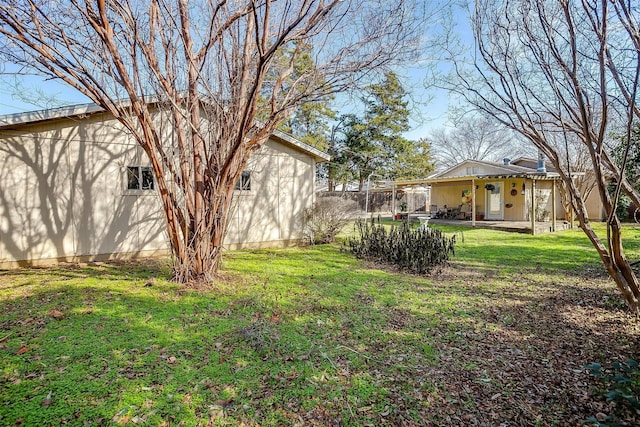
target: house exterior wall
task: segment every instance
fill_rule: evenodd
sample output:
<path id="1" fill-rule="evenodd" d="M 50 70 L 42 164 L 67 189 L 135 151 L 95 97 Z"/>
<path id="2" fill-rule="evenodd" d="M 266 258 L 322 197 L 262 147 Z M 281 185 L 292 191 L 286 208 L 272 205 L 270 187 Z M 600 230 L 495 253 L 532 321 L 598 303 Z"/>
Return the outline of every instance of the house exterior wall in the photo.
<path id="1" fill-rule="evenodd" d="M 528 207 L 526 200 L 526 193 L 522 196 L 522 189 L 523 179 L 515 178 L 509 178 L 511 179 L 495 180 L 488 180 L 487 183 L 497 181 L 502 182 L 503 188 L 504 221 L 524 221 L 526 214 L 526 210 Z M 484 185 L 479 188 L 483 189 Z"/>
<path id="2" fill-rule="evenodd" d="M 517 178 L 510 178 L 508 179 L 476 179 L 475 182 L 478 187 L 476 191 L 476 213 L 481 215 L 483 218 L 486 217 L 486 207 L 487 191 L 484 185 L 499 183 L 502 185 L 502 190 L 503 220 L 510 221 L 523 221 L 525 216 L 525 211 L 527 207 L 526 200 L 526 195 L 521 194 L 523 179 Z M 515 194 L 512 194 L 512 190 L 515 190 Z"/>
<path id="3" fill-rule="evenodd" d="M 552 191 L 553 181 L 543 180 L 537 180 L 535 184 L 535 199 L 537 216 L 536 221 L 548 221 L 551 219 L 552 209 Z M 531 217 L 531 180 L 527 180 L 526 185 L 526 197 L 524 216 L 524 220 L 530 221 Z M 558 188 L 556 186 L 556 199 L 555 203 L 556 215 L 556 219 L 564 220 L 565 214 Z"/>
<path id="4" fill-rule="evenodd" d="M 486 194 L 485 185 L 493 183 L 500 183 L 503 187 L 502 203 L 503 207 L 503 221 L 529 221 L 531 208 L 531 190 L 532 180 L 520 178 L 483 179 L 477 177 L 474 182 L 477 187 L 475 205 L 477 218 L 486 218 Z M 463 202 L 462 191 L 471 190 L 471 179 L 467 181 L 432 183 L 431 205 L 436 205 L 441 210 L 445 205 L 449 208 L 456 208 Z M 539 209 L 547 211 L 550 215 L 552 211 L 551 207 L 552 199 L 551 195 L 552 181 L 548 180 L 537 180 L 536 185 L 536 193 L 539 202 L 543 202 Z M 565 219 L 561 201 L 558 193 L 556 193 L 556 219 Z M 525 195 L 521 194 L 523 182 L 525 186 Z"/>
<path id="5" fill-rule="evenodd" d="M 431 205 L 437 205 L 438 209 L 443 209 L 445 205 L 449 208 L 456 208 L 463 203 L 462 193 L 466 190 L 471 190 L 471 181 L 463 183 L 462 182 L 440 183 L 432 184 L 431 191 Z M 476 190 L 476 205 L 481 204 L 484 206 L 484 194 L 480 194 L 480 192 Z M 482 209 L 484 212 L 484 207 Z"/>
<path id="6" fill-rule="evenodd" d="M 595 221 L 606 221 L 606 215 L 604 212 L 603 205 L 601 201 L 600 195 L 596 188 L 594 188 L 587 197 L 585 201 L 585 205 L 587 209 L 587 213 L 590 220 Z"/>
<path id="7" fill-rule="evenodd" d="M 298 242 L 303 238 L 303 211 L 313 205 L 314 197 L 315 162 L 312 158 L 291 148 L 270 140 L 252 157 L 246 169 L 251 175 L 251 191 L 237 191 L 235 197 L 225 243 L 227 248 L 260 247 L 277 243 L 283 245 Z"/>
<path id="8" fill-rule="evenodd" d="M 502 211 L 502 219 L 509 221 L 530 221 L 532 201 L 536 199 L 538 206 L 538 219 L 550 220 L 553 211 L 552 200 L 552 187 L 555 181 L 556 188 L 555 211 L 557 220 L 570 221 L 569 213 L 565 209 L 565 205 L 569 206 L 569 197 L 564 190 L 558 175 L 552 165 L 547 165 L 547 171 L 550 175 L 536 173 L 537 165 L 537 159 L 519 159 L 509 164 L 504 164 L 471 160 L 467 160 L 428 180 L 433 189 L 431 205 L 454 207 L 459 205 L 459 195 L 463 187 L 471 188 L 472 178 L 477 186 L 475 203 L 477 218 L 486 217 L 486 194 L 485 185 L 494 182 L 502 183 L 503 188 Z M 586 198 L 585 203 L 589 219 L 598 221 L 603 219 L 603 209 L 598 191 L 592 190 Z M 532 197 L 531 189 L 535 178 L 536 191 Z M 579 177 L 588 177 L 588 173 L 579 173 Z M 491 178 L 491 176 L 500 176 L 503 178 Z M 523 184 L 525 185 L 524 195 L 522 194 Z"/>
<path id="9" fill-rule="evenodd" d="M 140 150 L 126 136 L 119 124 L 104 114 L 96 114 L 80 120 L 60 120 L 0 131 L 0 161 L 3 165 L 0 182 L 0 264 L 37 260 L 69 260 L 90 255 L 103 255 L 115 253 L 134 254 L 167 249 L 163 233 L 163 216 L 156 197 L 151 194 L 127 194 L 125 178 L 127 165 L 140 164 Z"/>
<path id="10" fill-rule="evenodd" d="M 127 166 L 149 166 L 144 153 L 117 121 L 107 114 L 99 113 L 84 118 L 53 120 L 0 130 L 0 218 L 0 266 L 5 267 L 61 261 L 100 259 L 165 254 L 169 251 L 164 215 L 157 190 L 127 190 Z M 282 245 L 302 240 L 302 211 L 313 203 L 315 162 L 312 156 L 270 139 L 267 144 L 251 157 L 249 168 L 252 172 L 250 192 L 237 192 L 225 243 L 227 247 Z M 165 130 L 166 138 L 171 138 L 170 130 Z"/>
<path id="11" fill-rule="evenodd" d="M 505 173 L 505 169 L 495 166 L 480 163 L 472 162 L 464 162 L 456 166 L 446 172 L 446 177 L 465 177 L 470 176 L 493 175 L 499 175 Z"/>
<path id="12" fill-rule="evenodd" d="M 598 192 L 595 188 L 590 191 L 585 200 L 585 205 L 587 209 L 587 214 L 590 220 L 595 221 L 602 221 L 606 219 L 604 214 L 601 200 Z M 537 167 L 537 161 L 533 159 L 520 159 L 512 163 L 514 164 L 526 167 L 530 167 L 534 169 Z M 565 214 L 562 200 L 558 200 L 556 208 L 558 215 L 557 219 L 570 220 L 568 213 Z M 582 179 L 592 180 L 593 179 L 592 173 L 585 171 L 585 175 Z M 546 167 L 547 171 L 556 171 L 555 167 L 547 162 Z M 558 187 L 558 199 L 563 199 L 560 195 L 561 191 Z M 564 198 L 568 201 L 568 196 Z M 581 188 L 579 184 L 577 188 Z"/>

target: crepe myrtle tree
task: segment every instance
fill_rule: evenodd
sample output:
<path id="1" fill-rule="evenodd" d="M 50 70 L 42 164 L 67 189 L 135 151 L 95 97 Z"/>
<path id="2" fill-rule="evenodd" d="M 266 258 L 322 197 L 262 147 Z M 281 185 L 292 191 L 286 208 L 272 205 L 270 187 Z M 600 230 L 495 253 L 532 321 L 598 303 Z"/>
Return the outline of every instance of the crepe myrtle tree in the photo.
<path id="1" fill-rule="evenodd" d="M 154 172 L 166 219 L 176 279 L 183 282 L 212 280 L 218 268 L 236 181 L 241 175 L 251 154 L 266 142 L 272 131 L 303 103 L 321 100 L 328 95 L 363 85 L 370 74 L 420 54 L 425 24 L 440 11 L 424 2 L 374 0 L 360 1 L 338 0 L 151 0 L 147 1 L 127 0 L 6 0 L 0 3 L 0 55 L 3 61 L 16 64 L 24 74 L 31 73 L 67 83 L 113 115 L 146 153 Z M 314 66 L 301 71 L 294 69 L 299 54 L 312 55 Z M 171 138 L 167 135 L 166 123 L 171 123 Z M 260 120 L 255 120 L 258 108 L 262 109 Z"/>
<path id="2" fill-rule="evenodd" d="M 570 202 L 582 229 L 597 251 L 603 263 L 632 312 L 640 314 L 640 284 L 623 251 L 621 224 L 616 212 L 617 199 L 623 192 L 637 204 L 639 195 L 623 173 L 631 139 L 632 124 L 640 118 L 637 89 L 640 70 L 640 33 L 639 29 L 640 5 L 633 1 L 589 0 L 578 1 L 554 0 L 541 2 L 477 0 L 472 14 L 475 48 L 474 55 L 458 58 L 453 64 L 455 84 L 450 87 L 474 106 L 520 134 L 546 156 L 557 169 L 570 196 Z M 594 191 L 598 191 L 607 219 L 607 236 L 597 235 L 589 221 L 583 193 L 576 184 L 572 172 L 576 170 L 575 159 L 571 154 L 570 142 L 577 143 L 588 156 L 588 169 L 593 172 Z M 616 164 L 612 149 L 611 135 L 622 130 L 625 135 L 622 164 Z M 607 189 L 611 180 L 618 184 L 612 195 Z"/>

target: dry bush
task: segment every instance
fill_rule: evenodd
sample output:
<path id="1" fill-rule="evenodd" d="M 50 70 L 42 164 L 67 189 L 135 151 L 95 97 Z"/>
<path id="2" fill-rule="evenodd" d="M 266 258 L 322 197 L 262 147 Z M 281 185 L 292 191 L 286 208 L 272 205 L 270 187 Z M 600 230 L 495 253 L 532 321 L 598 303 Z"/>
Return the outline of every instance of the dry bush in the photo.
<path id="1" fill-rule="evenodd" d="M 304 215 L 305 230 L 304 232 L 305 240 L 310 244 L 321 244 L 334 242 L 336 236 L 344 227 L 348 222 L 358 215 L 359 211 L 357 203 L 355 201 L 343 199 L 339 197 L 324 197 L 316 200 L 313 207 L 305 210 Z"/>

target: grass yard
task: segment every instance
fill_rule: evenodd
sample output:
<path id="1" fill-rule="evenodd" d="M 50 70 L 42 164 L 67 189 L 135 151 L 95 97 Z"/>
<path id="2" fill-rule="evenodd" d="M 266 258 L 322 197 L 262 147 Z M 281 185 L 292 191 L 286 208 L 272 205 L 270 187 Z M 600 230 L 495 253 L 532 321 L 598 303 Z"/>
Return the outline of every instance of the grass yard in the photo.
<path id="1" fill-rule="evenodd" d="M 606 276 L 594 250 L 579 230 L 534 236 L 485 230 L 445 228 L 457 236 L 456 254 L 449 266 L 427 277 L 410 276 L 354 259 L 336 246 L 232 252 L 225 255 L 224 279 L 205 291 L 186 290 L 166 280 L 171 272 L 163 261 L 90 265 L 0 272 L 0 426 L 92 425 L 162 425 L 166 426 L 283 425 L 488 425 L 577 425 L 590 416 L 613 415 L 614 408 L 595 392 L 598 383 L 582 368 L 589 363 L 619 360 L 640 355 L 640 322 L 626 313 L 614 284 Z M 630 259 L 640 259 L 640 227 L 624 229 Z M 629 413 L 621 421 L 640 422 Z"/>

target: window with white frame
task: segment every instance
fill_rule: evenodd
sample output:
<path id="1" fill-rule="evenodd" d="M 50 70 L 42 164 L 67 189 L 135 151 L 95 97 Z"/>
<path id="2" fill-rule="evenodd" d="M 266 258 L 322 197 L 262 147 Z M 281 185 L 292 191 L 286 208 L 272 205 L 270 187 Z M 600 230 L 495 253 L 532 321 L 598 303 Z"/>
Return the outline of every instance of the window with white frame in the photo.
<path id="1" fill-rule="evenodd" d="M 241 177 L 236 182 L 235 186 L 235 190 L 246 191 L 250 191 L 251 189 L 251 176 L 250 172 L 246 171 L 242 172 Z"/>
<path id="2" fill-rule="evenodd" d="M 127 190 L 154 190 L 154 179 L 152 167 L 135 166 L 127 166 Z"/>

